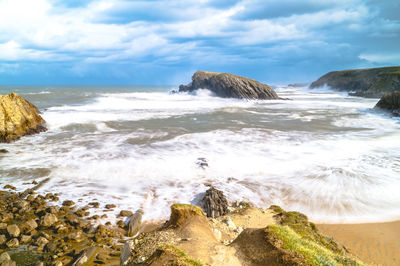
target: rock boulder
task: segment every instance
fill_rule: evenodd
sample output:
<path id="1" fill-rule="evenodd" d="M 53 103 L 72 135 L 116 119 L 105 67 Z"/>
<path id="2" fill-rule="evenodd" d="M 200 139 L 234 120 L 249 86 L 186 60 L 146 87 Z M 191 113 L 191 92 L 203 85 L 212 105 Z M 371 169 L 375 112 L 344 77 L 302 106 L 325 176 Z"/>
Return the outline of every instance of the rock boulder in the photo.
<path id="1" fill-rule="evenodd" d="M 31 103 L 15 93 L 12 93 L 8 95 L 0 95 L 0 142 L 8 142 L 16 140 L 23 136 L 41 132 L 46 131 L 46 128 L 43 126 L 45 122 L 39 114 L 38 108 Z"/>
<path id="2" fill-rule="evenodd" d="M 391 112 L 393 116 L 400 116 L 400 91 L 395 91 L 389 94 L 384 94 L 378 102 L 374 108 L 382 110 Z"/>
<path id="3" fill-rule="evenodd" d="M 220 73 L 201 71 L 197 71 L 192 77 L 192 82 L 187 85 L 179 85 L 179 92 L 191 92 L 200 89 L 208 89 L 220 97 L 227 98 L 259 99 L 280 99 L 274 90 L 267 85 L 251 79 L 226 73 Z"/>

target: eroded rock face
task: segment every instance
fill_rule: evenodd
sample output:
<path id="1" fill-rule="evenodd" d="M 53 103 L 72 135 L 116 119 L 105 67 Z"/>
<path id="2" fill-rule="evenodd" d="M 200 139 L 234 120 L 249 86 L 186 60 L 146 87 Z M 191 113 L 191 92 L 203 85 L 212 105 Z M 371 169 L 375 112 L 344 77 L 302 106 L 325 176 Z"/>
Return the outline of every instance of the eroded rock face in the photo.
<path id="1" fill-rule="evenodd" d="M 211 187 L 211 188 L 207 190 L 204 197 L 202 201 L 205 211 L 208 217 L 216 218 L 217 217 L 224 215 L 228 212 L 228 202 L 222 191 L 218 190 L 213 187 Z"/>
<path id="2" fill-rule="evenodd" d="M 392 113 L 392 115 L 397 117 L 400 116 L 400 91 L 395 91 L 390 94 L 387 94 L 383 95 L 376 105 L 374 109 L 380 109 L 386 111 L 388 111 Z"/>
<path id="3" fill-rule="evenodd" d="M 8 95 L 0 95 L 0 142 L 8 142 L 16 140 L 25 135 L 27 135 L 41 132 L 46 131 L 46 128 L 43 126 L 45 122 L 39 114 L 38 108 L 20 96 L 15 93 L 12 93 Z"/>
<path id="4" fill-rule="evenodd" d="M 226 73 L 220 73 L 201 71 L 197 71 L 192 77 L 192 82 L 187 85 L 179 85 L 179 92 L 191 92 L 200 89 L 208 89 L 215 93 L 217 96 L 225 98 L 233 98 L 256 99 L 279 99 L 279 98 L 275 91 L 267 85 L 251 79 Z"/>

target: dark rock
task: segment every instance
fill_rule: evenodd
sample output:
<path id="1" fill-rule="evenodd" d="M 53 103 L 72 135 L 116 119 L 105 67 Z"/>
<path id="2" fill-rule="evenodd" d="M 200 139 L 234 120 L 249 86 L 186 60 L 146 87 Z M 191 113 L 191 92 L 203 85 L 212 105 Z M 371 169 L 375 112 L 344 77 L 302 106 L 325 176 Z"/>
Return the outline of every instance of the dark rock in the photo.
<path id="1" fill-rule="evenodd" d="M 4 186 L 4 190 L 5 189 L 17 190 L 15 189 L 17 188 L 11 185 L 8 184 Z"/>
<path id="2" fill-rule="evenodd" d="M 390 94 L 384 94 L 378 102 L 374 108 L 380 110 L 386 111 L 391 113 L 394 116 L 400 116 L 400 91 L 395 91 Z"/>
<path id="3" fill-rule="evenodd" d="M 338 71 L 330 72 L 324 75 L 310 85 L 310 88 L 315 88 L 322 87 L 326 85 L 335 90 L 351 92 L 350 95 L 372 98 L 379 98 L 385 93 L 389 93 L 396 90 L 400 90 L 400 67 L 395 67 L 374 68 L 368 69 L 361 69 Z"/>
<path id="4" fill-rule="evenodd" d="M 64 201 L 63 201 L 62 205 L 65 206 L 69 207 L 70 206 L 74 205 L 75 203 L 71 200 L 66 200 Z"/>
<path id="5" fill-rule="evenodd" d="M 220 97 L 227 98 L 259 99 L 279 99 L 279 98 L 275 91 L 267 85 L 251 79 L 226 73 L 217 73 L 213 72 L 197 71 L 192 77 L 192 82 L 188 85 L 179 85 L 179 92 L 191 92 L 200 89 L 208 89 Z"/>
<path id="6" fill-rule="evenodd" d="M 7 153 L 9 152 L 9 151 L 5 149 L 0 149 L 0 153 L 4 153 L 2 154 Z"/>
<path id="7" fill-rule="evenodd" d="M 228 212 L 228 203 L 226 197 L 224 196 L 222 191 L 218 190 L 213 187 L 211 187 L 211 188 L 207 190 L 203 199 L 202 200 L 202 204 L 207 215 L 209 217 L 215 218 L 224 215 Z"/>
<path id="8" fill-rule="evenodd" d="M 108 209 L 112 209 L 116 207 L 116 205 L 114 204 L 109 204 L 105 205 L 105 208 Z"/>
<path id="9" fill-rule="evenodd" d="M 88 204 L 94 208 L 98 208 L 100 205 L 100 203 L 98 202 L 91 202 Z"/>
<path id="10" fill-rule="evenodd" d="M 133 215 L 134 214 L 130 211 L 126 210 L 121 210 L 121 211 L 119 215 L 123 217 L 128 217 Z"/>

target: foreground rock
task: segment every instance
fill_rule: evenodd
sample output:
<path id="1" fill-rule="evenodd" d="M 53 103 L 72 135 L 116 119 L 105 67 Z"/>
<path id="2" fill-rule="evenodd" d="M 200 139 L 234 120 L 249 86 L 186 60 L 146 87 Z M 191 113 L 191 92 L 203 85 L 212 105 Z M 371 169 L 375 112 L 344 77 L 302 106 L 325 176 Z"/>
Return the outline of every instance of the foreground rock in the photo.
<path id="1" fill-rule="evenodd" d="M 122 246 L 120 242 L 127 234 L 127 229 L 114 226 L 99 225 L 96 219 L 88 216 L 88 212 L 81 213 L 82 209 L 88 211 L 89 207 L 78 208 L 78 206 L 59 206 L 50 203 L 60 200 L 57 196 L 51 193 L 44 195 L 36 194 L 34 188 L 40 187 L 40 183 L 24 192 L 0 191 L 0 258 L 9 263 L 0 265 L 32 265 L 38 263 L 44 265 L 95 265 L 99 264 L 114 265 L 118 263 Z M 4 185 L 5 189 L 12 189 L 11 186 Z M 8 254 L 12 260 L 8 261 Z"/>
<path id="2" fill-rule="evenodd" d="M 16 140 L 24 135 L 28 135 L 45 131 L 46 129 L 43 125 L 45 122 L 39 114 L 38 108 L 20 96 L 15 93 L 12 93 L 8 95 L 0 95 L 0 142 L 8 142 Z"/>
<path id="3" fill-rule="evenodd" d="M 400 90 L 400 66 L 396 67 L 390 67 L 352 70 L 336 71 L 330 72 L 321 77 L 310 85 L 310 88 L 322 87 L 325 85 L 335 90 L 351 92 L 349 93 L 352 95 L 373 98 L 379 98 L 385 93 L 390 93 L 396 90 Z"/>
<path id="4" fill-rule="evenodd" d="M 192 77 L 192 82 L 187 85 L 179 85 L 179 92 L 191 92 L 200 89 L 208 89 L 220 97 L 227 98 L 259 99 L 279 99 L 279 98 L 275 91 L 267 85 L 251 79 L 226 73 L 220 73 L 201 71 L 197 71 Z"/>
<path id="5" fill-rule="evenodd" d="M 387 94 L 383 95 L 376 105 L 375 108 L 381 110 L 389 112 L 394 116 L 399 117 L 400 115 L 400 91 L 395 91 L 390 94 Z"/>
<path id="6" fill-rule="evenodd" d="M 319 234 L 314 224 L 310 223 L 305 215 L 297 212 L 286 212 L 275 205 L 266 210 L 250 207 L 251 206 L 234 209 L 230 213 L 216 219 L 208 218 L 199 207 L 185 204 L 173 204 L 171 208 L 171 216 L 168 222 L 160 228 L 150 232 L 140 234 L 136 239 L 125 244 L 124 251 L 121 257 L 121 265 L 362 265 L 362 263 L 354 258 L 346 250 L 331 239 Z"/>

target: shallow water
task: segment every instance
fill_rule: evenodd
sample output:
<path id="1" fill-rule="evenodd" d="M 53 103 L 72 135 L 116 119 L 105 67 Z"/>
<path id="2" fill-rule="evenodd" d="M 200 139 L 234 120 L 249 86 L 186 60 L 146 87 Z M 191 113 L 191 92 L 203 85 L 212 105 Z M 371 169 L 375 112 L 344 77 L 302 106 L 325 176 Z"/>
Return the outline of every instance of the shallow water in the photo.
<path id="1" fill-rule="evenodd" d="M 61 199 L 81 200 L 82 205 L 95 200 L 103 204 L 114 203 L 121 209 L 136 209 L 144 205 L 146 220 L 165 218 L 169 215 L 169 205 L 174 202 L 194 202 L 210 183 L 224 191 L 229 200 L 248 200 L 261 207 L 277 204 L 286 209 L 302 211 L 316 222 L 349 222 L 384 221 L 400 219 L 400 120 L 376 113 L 371 109 L 378 99 L 364 99 L 326 90 L 309 90 L 305 88 L 277 88 L 278 95 L 292 100 L 254 101 L 217 98 L 205 89 L 194 95 L 168 93 L 174 87 L 20 87 L 16 91 L 38 106 L 49 128 L 47 132 L 23 138 L 11 144 L 0 144 L 0 148 L 6 148 L 10 153 L 0 155 L 0 184 L 11 183 L 22 189 L 28 186 L 23 183 L 48 177 L 50 181 L 41 188 L 42 192 L 61 192 Z M 196 163 L 201 156 L 207 159 L 209 167 L 202 170 Z M 1 87 L 0 94 L 9 93 L 9 88 Z"/>

